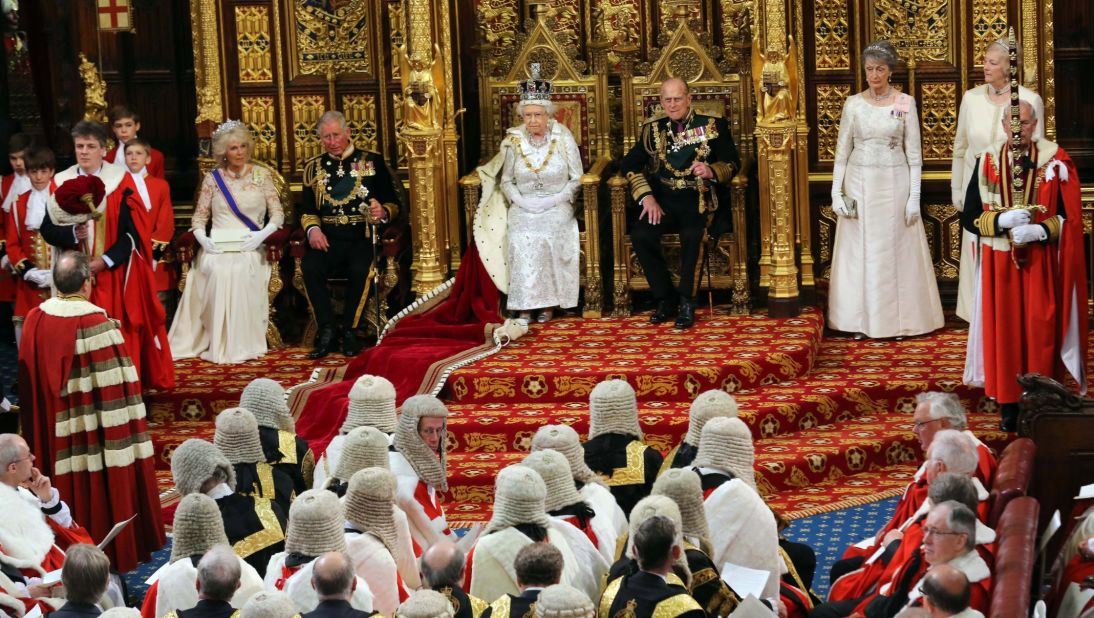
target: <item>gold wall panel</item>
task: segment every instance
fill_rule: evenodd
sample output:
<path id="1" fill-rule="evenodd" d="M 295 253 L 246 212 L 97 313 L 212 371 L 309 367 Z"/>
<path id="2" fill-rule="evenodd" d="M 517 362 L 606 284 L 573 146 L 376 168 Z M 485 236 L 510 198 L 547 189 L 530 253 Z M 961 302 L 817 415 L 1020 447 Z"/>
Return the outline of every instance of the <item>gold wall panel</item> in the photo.
<path id="1" fill-rule="evenodd" d="M 922 153 L 925 160 L 950 160 L 957 122 L 957 85 L 952 82 L 940 82 L 938 83 L 923 83 L 920 102 L 921 108 Z"/>
<path id="2" fill-rule="evenodd" d="M 239 5 L 234 7 L 236 25 L 239 80 L 242 83 L 270 83 L 273 78 L 269 12 L 267 6 L 249 5 Z"/>
<path id="3" fill-rule="evenodd" d="M 390 57 L 392 58 L 391 75 L 391 80 L 399 80 L 401 76 L 401 67 L 399 62 L 395 61 L 399 56 L 399 48 L 405 45 L 405 22 L 403 18 L 403 10 L 401 2 L 388 2 L 386 6 L 389 23 L 389 27 L 391 43 Z"/>
<path id="4" fill-rule="evenodd" d="M 977 67 L 983 66 L 983 56 L 987 47 L 996 40 L 1006 37 L 1008 25 L 1007 18 L 1007 0 L 973 0 L 971 12 L 972 16 L 972 25 L 969 31 L 972 37 L 972 54 L 971 63 Z"/>
<path id="5" fill-rule="evenodd" d="M 552 29 L 560 42 L 576 47 L 581 40 L 582 1 L 578 0 L 551 0 L 547 8 L 546 17 L 552 21 Z"/>
<path id="6" fill-rule="evenodd" d="M 249 127 L 254 137 L 255 145 L 253 157 L 258 160 L 276 166 L 278 145 L 276 127 L 277 117 L 275 104 L 273 96 L 243 96 L 240 100 L 242 121 Z"/>
<path id="7" fill-rule="evenodd" d="M 924 227 L 926 232 L 936 276 L 939 280 L 956 281 L 958 277 L 962 232 L 958 212 L 952 204 L 924 204 L 922 208 Z"/>
<path id="8" fill-rule="evenodd" d="M 816 85 L 816 109 L 817 116 L 814 122 L 817 134 L 818 158 L 822 161 L 833 161 L 838 137 L 839 124 L 844 103 L 851 93 L 851 86 L 844 84 L 837 84 L 833 85 Z"/>
<path id="9" fill-rule="evenodd" d="M 359 148 L 372 151 L 379 152 L 378 143 L 378 128 L 376 99 L 375 95 L 342 95 L 342 110 L 350 130 L 352 143 Z"/>
<path id="10" fill-rule="evenodd" d="M 395 135 L 400 135 L 406 127 L 403 121 L 403 110 L 404 106 L 403 96 L 396 92 L 393 96 L 391 109 L 393 113 L 394 129 Z M 395 166 L 399 169 L 407 169 L 408 165 L 407 160 L 407 147 L 404 140 L 400 139 L 396 141 L 396 159 Z"/>
<path id="11" fill-rule="evenodd" d="M 491 73 L 495 77 L 505 74 L 508 70 L 514 50 L 518 42 L 518 27 L 520 20 L 520 5 L 518 0 L 478 0 L 476 10 L 481 35 L 492 47 L 494 57 L 491 62 L 493 69 Z"/>
<path id="12" fill-rule="evenodd" d="M 820 70 L 851 70 L 851 48 L 848 12 L 848 3 L 844 0 L 820 0 L 814 5 L 815 17 L 814 42 L 816 68 Z"/>
<path id="13" fill-rule="evenodd" d="M 906 61 L 914 51 L 916 61 L 930 61 L 954 63 L 951 17 L 953 7 L 949 0 L 873 0 L 870 14 L 872 18 L 872 39 L 889 39 Z"/>
<path id="14" fill-rule="evenodd" d="M 316 123 L 327 108 L 326 97 L 322 95 L 292 95 L 291 102 L 294 144 L 293 149 L 293 164 L 295 170 L 302 171 L 305 161 L 322 153 L 322 148 L 316 132 Z"/>
<path id="15" fill-rule="evenodd" d="M 293 46 L 291 55 L 296 73 L 325 75 L 329 72 L 335 74 L 355 72 L 373 74 L 369 0 L 343 0 L 324 2 L 313 0 L 297 0 L 295 4 L 294 23 L 291 29 Z"/>

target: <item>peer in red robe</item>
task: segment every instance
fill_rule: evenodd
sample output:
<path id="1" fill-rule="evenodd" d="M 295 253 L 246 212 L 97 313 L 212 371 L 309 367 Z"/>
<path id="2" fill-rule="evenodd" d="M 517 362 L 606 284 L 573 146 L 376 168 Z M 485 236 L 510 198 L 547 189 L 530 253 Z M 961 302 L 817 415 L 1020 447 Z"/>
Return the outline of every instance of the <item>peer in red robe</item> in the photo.
<path id="1" fill-rule="evenodd" d="M 174 387 L 174 369 L 166 332 L 166 314 L 156 295 L 154 278 L 149 260 L 142 257 L 152 255 L 149 235 L 140 233 L 142 214 L 133 211 L 144 208 L 131 176 L 121 168 L 110 164 L 100 164 L 94 173 L 102 179 L 107 193 L 98 208 L 104 215 L 89 225 L 87 240 L 77 239 L 77 225 L 69 224 L 64 212 L 54 199 L 50 201 L 47 216 L 42 222 L 41 235 L 53 246 L 68 249 L 88 250 L 90 257 L 102 259 L 107 268 L 94 275 L 94 285 L 89 301 L 106 311 L 109 316 L 118 319 L 143 388 L 167 390 Z M 76 165 L 56 175 L 55 180 L 58 190 L 68 181 L 86 172 L 82 166 Z"/>
<path id="2" fill-rule="evenodd" d="M 1015 405 L 1022 391 L 1015 377 L 1034 372 L 1060 380 L 1070 374 L 1083 394 L 1087 388 L 1085 369 L 1087 346 L 1086 298 L 1087 290 L 1079 177 L 1073 161 L 1056 143 L 1030 137 L 1037 122 L 1028 106 L 1021 106 L 1021 159 L 1012 163 L 1008 143 L 983 153 L 974 171 L 961 217 L 964 228 L 978 235 L 977 254 L 978 283 L 970 328 L 964 383 L 984 387 L 986 394 L 1004 406 L 1004 427 L 1011 430 L 1018 414 Z M 1020 165 L 1019 186 L 1012 171 Z"/>
<path id="3" fill-rule="evenodd" d="M 4 255 L 6 248 L 6 236 L 4 229 L 6 215 L 10 210 L 19 196 L 30 189 L 31 185 L 22 163 L 24 153 L 9 153 L 13 164 L 18 160 L 20 167 L 17 171 L 0 177 L 0 220 L 0 255 Z M 0 270 L 0 302 L 9 302 L 15 300 L 16 278 L 7 268 Z"/>
<path id="4" fill-rule="evenodd" d="M 155 279 L 155 289 L 157 293 L 174 289 L 177 279 L 175 271 L 162 261 L 163 254 L 172 242 L 175 230 L 173 208 L 170 195 L 170 188 L 166 181 L 153 175 L 150 170 L 151 163 L 150 153 L 154 151 L 143 139 L 133 139 L 126 146 L 125 164 L 144 208 L 134 210 L 138 231 L 142 238 L 150 238 L 151 252 L 144 256 L 152 268 Z"/>
<path id="5" fill-rule="evenodd" d="M 165 543 L 157 486 L 155 481 L 152 443 L 148 433 L 139 380 L 120 329 L 104 310 L 85 300 L 92 284 L 87 280 L 76 294 L 60 288 L 61 296 L 47 300 L 30 312 L 25 320 L 19 362 L 19 385 L 23 434 L 43 470 L 48 471 L 55 488 L 66 497 L 74 519 L 84 525 L 94 539 L 103 539 L 115 523 L 138 515 L 105 549 L 116 570 L 126 572 L 145 560 Z M 71 268 L 72 257 L 61 256 L 57 269 Z"/>

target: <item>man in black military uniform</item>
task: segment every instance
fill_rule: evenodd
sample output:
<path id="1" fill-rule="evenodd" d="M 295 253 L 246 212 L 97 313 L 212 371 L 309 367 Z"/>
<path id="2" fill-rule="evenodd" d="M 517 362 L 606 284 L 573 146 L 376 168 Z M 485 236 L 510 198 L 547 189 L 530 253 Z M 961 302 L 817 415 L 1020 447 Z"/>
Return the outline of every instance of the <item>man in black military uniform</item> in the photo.
<path id="1" fill-rule="evenodd" d="M 374 258 L 370 224 L 376 224 L 376 232 L 399 217 L 402 188 L 380 154 L 358 150 L 352 145 L 344 116 L 336 111 L 327 111 L 316 127 L 326 153 L 308 161 L 304 168 L 301 225 L 307 235 L 308 249 L 302 261 L 303 277 L 307 293 L 318 327 L 315 349 L 309 354 L 310 358 L 321 358 L 330 353 L 337 344 L 332 306 L 327 281 L 332 272 L 343 272 L 348 280 L 342 338 L 342 351 L 347 356 L 355 356 L 361 349 L 356 333 L 363 314 L 366 284 Z"/>
<path id="2" fill-rule="evenodd" d="M 481 618 L 489 606 L 488 602 L 471 595 L 464 591 L 460 584 L 465 578 L 466 555 L 456 544 L 446 538 L 432 545 L 423 554 L 419 563 L 423 587 L 443 594 L 453 606 L 454 618 Z"/>
<path id="3" fill-rule="evenodd" d="M 531 543 L 523 547 L 517 552 L 513 566 L 516 573 L 516 579 L 521 591 L 520 595 L 505 594 L 496 600 L 486 609 L 481 618 L 532 618 L 535 614 L 535 604 L 540 592 L 545 588 L 559 583 L 564 565 L 563 555 L 559 549 L 548 543 Z"/>
<path id="4" fill-rule="evenodd" d="M 641 206 L 641 213 L 630 234 L 632 244 L 658 304 L 650 322 L 656 323 L 667 321 L 680 308 L 674 326 L 685 329 L 693 325 L 699 271 L 706 230 L 721 202 L 727 202 L 725 189 L 741 165 L 727 119 L 697 114 L 691 107 L 691 98 L 686 81 L 672 77 L 661 85 L 661 104 L 667 116 L 644 123 L 639 139 L 624 158 L 620 169 L 627 179 L 633 199 Z M 673 289 L 668 267 L 660 245 L 661 236 L 668 226 L 678 226 L 681 244 L 679 285 Z"/>
<path id="5" fill-rule="evenodd" d="M 683 581 L 673 571 L 673 566 L 684 550 L 674 521 L 668 516 L 656 515 L 641 523 L 635 535 L 634 544 L 639 571 L 619 577 L 608 584 L 601 598 L 597 614 L 599 618 L 650 618 L 655 615 L 661 618 L 706 618 L 707 614 L 690 594 Z"/>

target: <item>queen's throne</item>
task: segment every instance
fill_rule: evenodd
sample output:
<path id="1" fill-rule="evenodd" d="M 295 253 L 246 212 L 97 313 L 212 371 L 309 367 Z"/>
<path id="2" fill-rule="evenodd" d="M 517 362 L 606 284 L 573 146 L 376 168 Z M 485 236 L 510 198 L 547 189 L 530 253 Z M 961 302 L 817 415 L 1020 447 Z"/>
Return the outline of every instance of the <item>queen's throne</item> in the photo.
<path id="1" fill-rule="evenodd" d="M 531 64 L 539 64 L 540 77 L 553 83 L 551 99 L 555 107 L 555 120 L 565 125 L 572 133 L 578 145 L 585 170 L 575 208 L 580 234 L 580 281 L 584 294 L 582 313 L 584 317 L 600 317 L 604 307 L 603 281 L 600 268 L 600 255 L 598 192 L 605 170 L 610 162 L 608 130 L 609 126 L 607 79 L 587 74 L 583 62 L 574 59 L 576 53 L 557 39 L 542 13 L 536 15 L 528 33 L 519 39 L 519 50 L 514 54 L 498 54 L 487 44 L 480 54 L 480 89 L 483 162 L 496 154 L 507 129 L 522 123 L 515 110 L 520 98 L 520 84 L 529 78 Z M 476 171 L 460 179 L 466 215 L 468 239 L 474 238 L 473 223 L 481 195 L 481 181 Z"/>
<path id="2" fill-rule="evenodd" d="M 749 292 L 745 209 L 750 163 L 746 154 L 751 140 L 745 106 L 748 98 L 747 85 L 738 74 L 727 73 L 714 60 L 709 48 L 686 20 L 681 19 L 645 76 L 622 75 L 624 104 L 630 106 L 624 120 L 624 147 L 629 148 L 635 143 L 644 122 L 664 116 L 660 103 L 660 86 L 663 81 L 672 77 L 684 79 L 688 84 L 693 107 L 698 113 L 727 119 L 742 159 L 742 168 L 731 181 L 730 204 L 720 204 L 720 209 L 728 208 L 730 212 L 719 212 L 709 230 L 699 284 L 701 290 L 732 290 L 731 312 L 739 314 L 749 312 Z M 608 181 L 611 196 L 613 265 L 613 302 L 615 315 L 626 316 L 631 313 L 633 291 L 648 291 L 650 287 L 632 246 L 629 234 L 628 211 L 635 217 L 637 212 L 625 178 L 618 174 Z M 678 233 L 667 233 L 662 236 L 662 247 L 674 281 L 678 280 L 680 243 Z"/>

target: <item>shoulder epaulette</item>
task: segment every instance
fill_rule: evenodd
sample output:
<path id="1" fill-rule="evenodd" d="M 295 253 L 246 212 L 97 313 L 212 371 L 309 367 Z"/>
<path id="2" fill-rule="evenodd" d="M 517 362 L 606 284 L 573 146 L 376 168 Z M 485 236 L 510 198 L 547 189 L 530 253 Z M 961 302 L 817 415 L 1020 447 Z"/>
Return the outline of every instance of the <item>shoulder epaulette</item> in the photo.
<path id="1" fill-rule="evenodd" d="M 319 164 L 319 161 L 322 155 L 318 155 L 307 160 L 305 163 L 302 174 L 302 183 L 307 186 L 314 186 L 317 174 L 316 173 L 316 169 Z"/>

